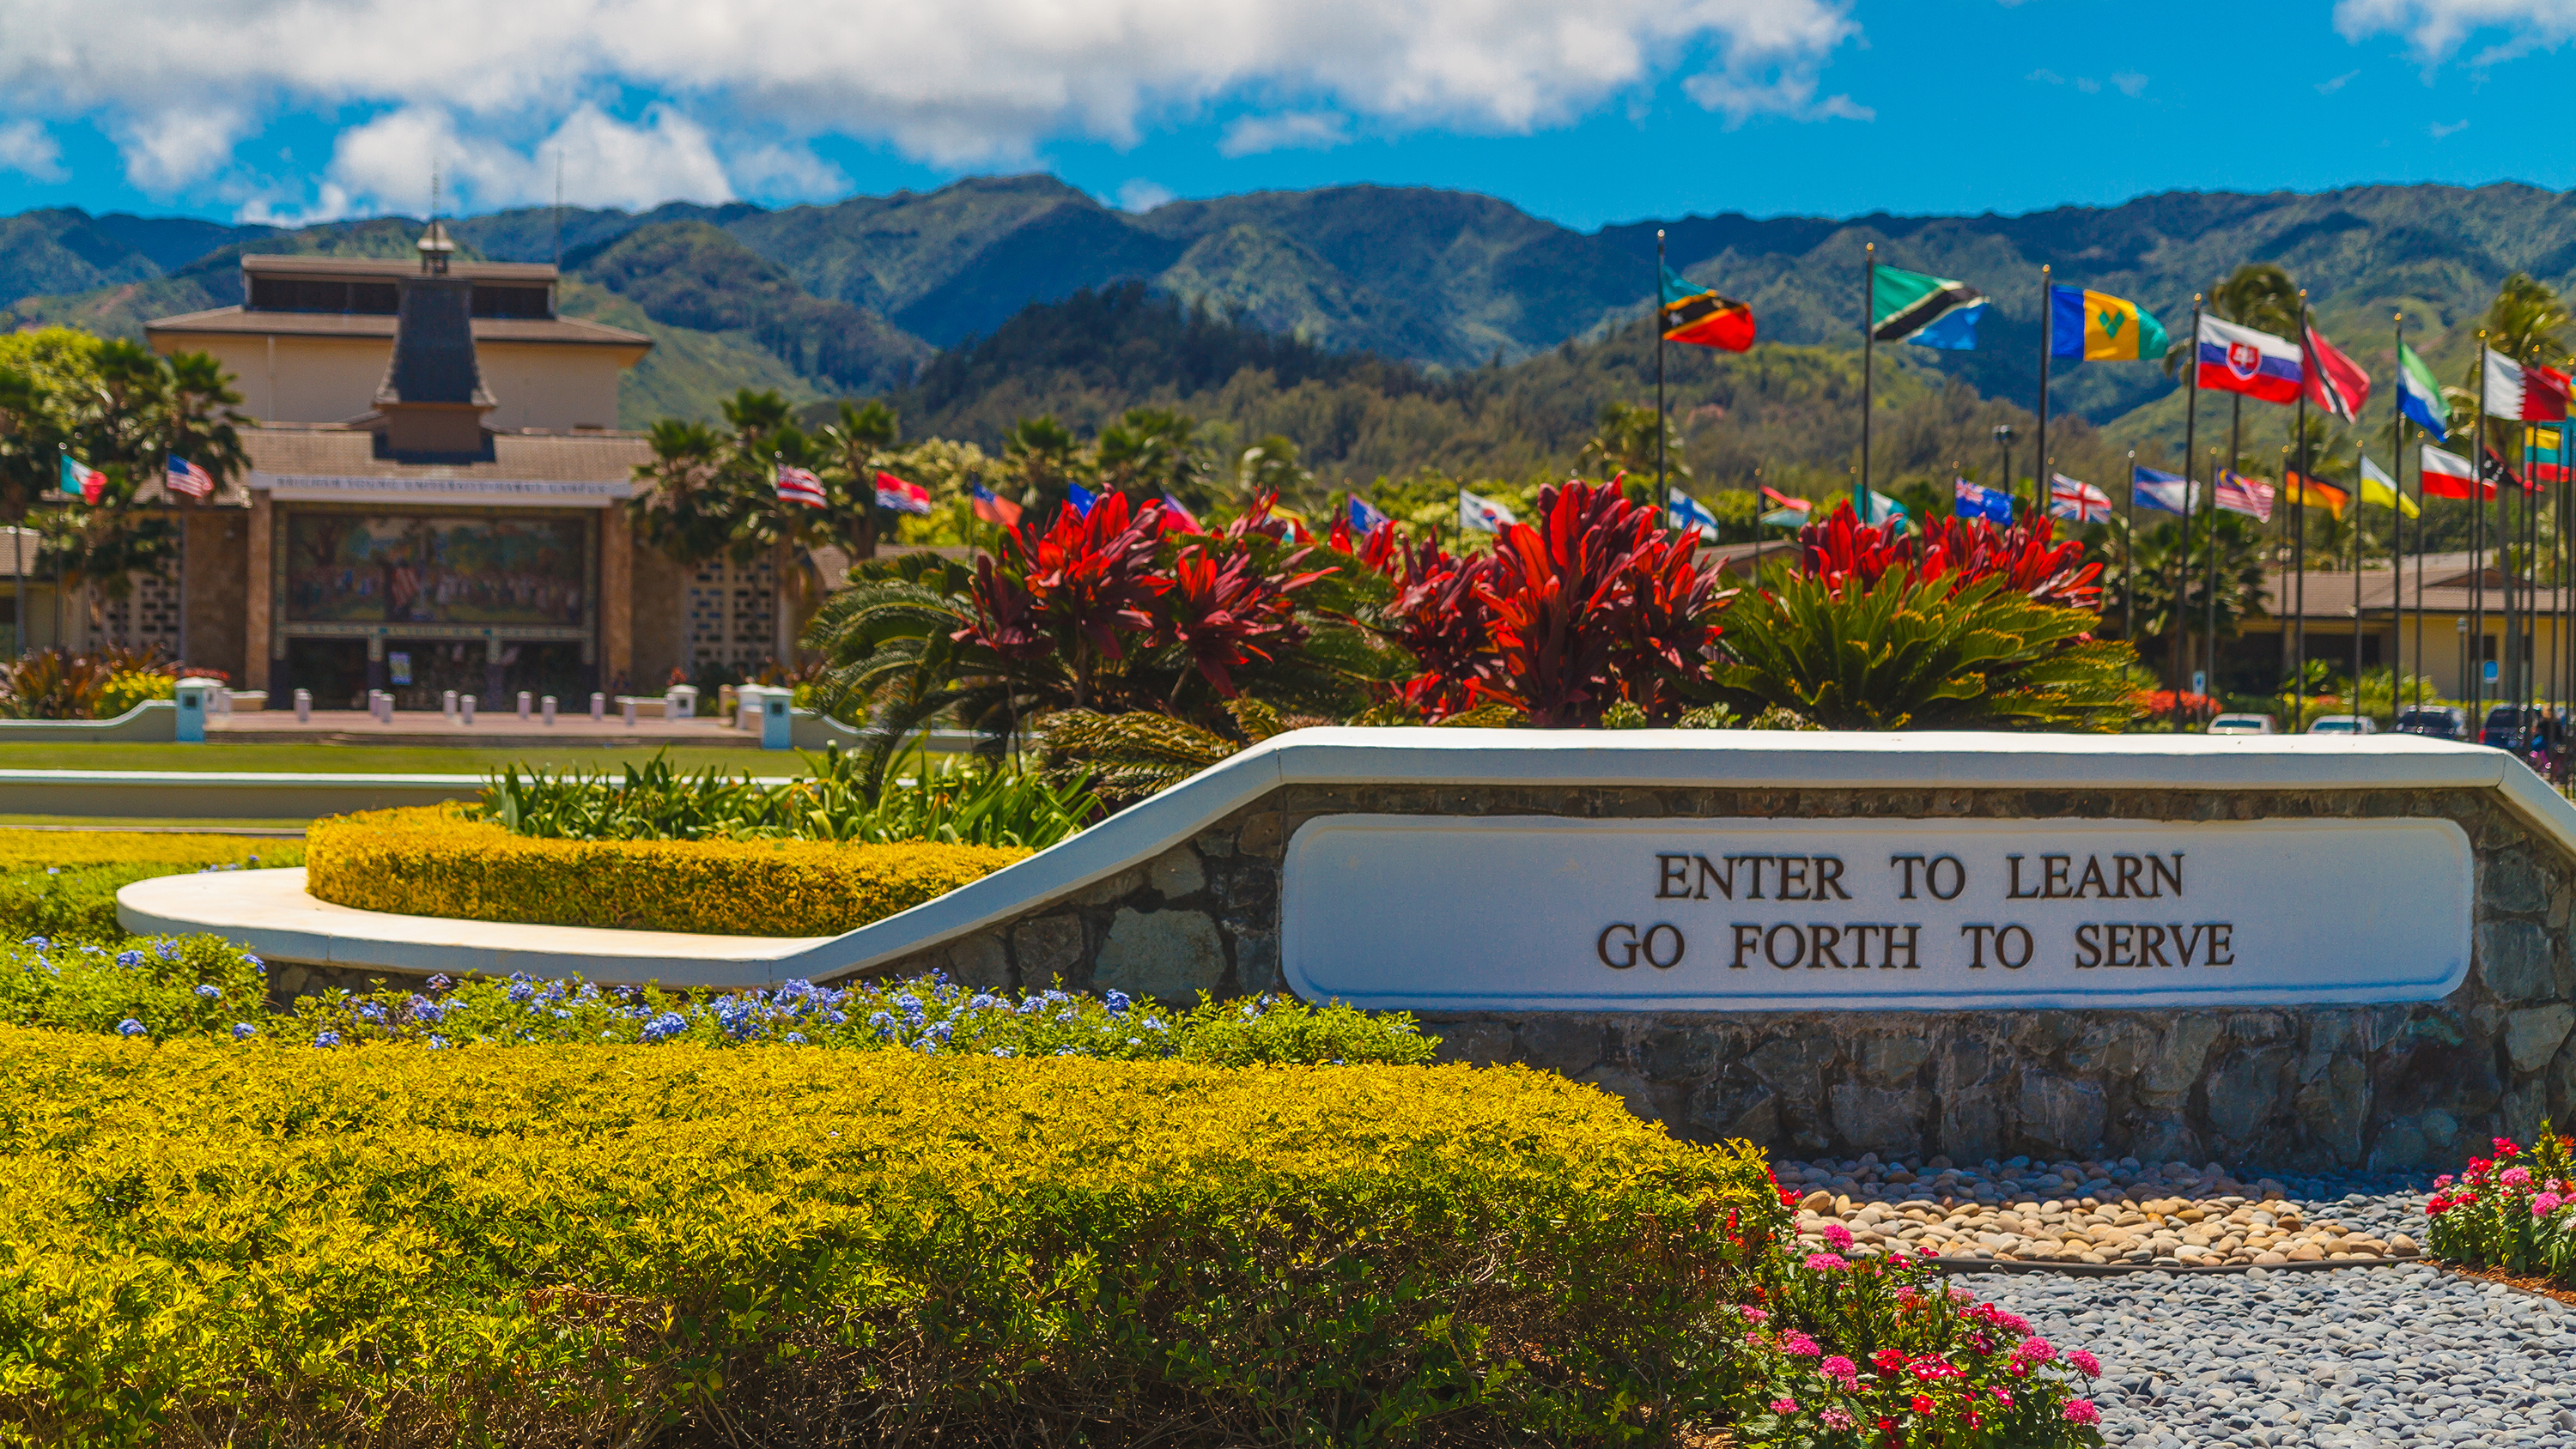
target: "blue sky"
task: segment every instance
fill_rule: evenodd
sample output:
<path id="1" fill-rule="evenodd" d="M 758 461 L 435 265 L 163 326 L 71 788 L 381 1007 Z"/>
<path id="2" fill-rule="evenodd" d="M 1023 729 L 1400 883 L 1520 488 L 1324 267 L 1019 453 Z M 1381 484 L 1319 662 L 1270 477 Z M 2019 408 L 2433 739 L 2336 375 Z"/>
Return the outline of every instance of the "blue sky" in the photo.
<path id="1" fill-rule="evenodd" d="M 1654 215 L 2023 211 L 2171 189 L 2312 190 L 2369 181 L 2576 183 L 2561 110 L 2573 13 L 2563 0 L 2361 0 L 2141 6 L 2086 0 L 1583 0 L 1223 0 L 868 0 L 864 24 L 801 20 L 781 39 L 775 0 L 458 1 L 431 11 L 375 0 L 133 0 L 85 10 L 71 0 L 0 0 L 0 211 L 44 205 L 283 220 L 420 209 L 433 162 L 469 211 L 545 200 L 561 163 L 573 201 L 638 207 L 673 197 L 787 202 L 937 185 L 959 174 L 1044 169 L 1116 203 L 1364 181 L 1486 191 L 1577 228 Z M 446 31 L 405 30 L 422 14 L 445 17 Z"/>

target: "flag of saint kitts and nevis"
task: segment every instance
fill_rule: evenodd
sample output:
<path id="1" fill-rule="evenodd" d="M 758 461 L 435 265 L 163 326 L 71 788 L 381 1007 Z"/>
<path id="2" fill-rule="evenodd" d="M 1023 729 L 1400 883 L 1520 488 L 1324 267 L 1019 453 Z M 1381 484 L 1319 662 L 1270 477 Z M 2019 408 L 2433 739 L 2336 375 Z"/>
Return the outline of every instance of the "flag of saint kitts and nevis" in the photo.
<path id="1" fill-rule="evenodd" d="M 1879 265 L 1871 270 L 1871 339 L 1881 342 L 1910 342 L 1946 350 L 1974 350 L 1976 326 L 1987 310 L 1988 299 L 1976 289 L 1958 281 Z"/>
<path id="2" fill-rule="evenodd" d="M 2070 360 L 2154 360 L 2163 357 L 2169 345 L 2166 331 L 2154 316 L 2126 299 L 2082 288 L 2051 284 L 2051 353 L 2054 358 Z"/>
<path id="3" fill-rule="evenodd" d="M 1740 353 L 1749 350 L 1756 339 L 1756 322 L 1748 305 L 1692 283 L 1665 266 L 1661 272 L 1660 322 L 1662 338 L 1669 341 L 1709 347 Z"/>

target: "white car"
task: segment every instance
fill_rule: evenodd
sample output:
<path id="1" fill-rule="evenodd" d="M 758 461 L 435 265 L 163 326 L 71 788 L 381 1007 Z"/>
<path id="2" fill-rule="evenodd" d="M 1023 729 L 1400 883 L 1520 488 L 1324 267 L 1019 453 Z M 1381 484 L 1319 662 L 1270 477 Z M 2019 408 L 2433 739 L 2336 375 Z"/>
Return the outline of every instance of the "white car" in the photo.
<path id="1" fill-rule="evenodd" d="M 2378 727 L 2373 717 L 2342 714 L 2318 716 L 2309 726 L 2308 733 L 2328 735 L 2363 735 L 2379 733 Z"/>
<path id="2" fill-rule="evenodd" d="M 2280 733 L 2274 716 L 2264 713 L 2222 713 L 2213 718 L 2207 727 L 2206 733 L 2214 735 L 2270 735 Z"/>

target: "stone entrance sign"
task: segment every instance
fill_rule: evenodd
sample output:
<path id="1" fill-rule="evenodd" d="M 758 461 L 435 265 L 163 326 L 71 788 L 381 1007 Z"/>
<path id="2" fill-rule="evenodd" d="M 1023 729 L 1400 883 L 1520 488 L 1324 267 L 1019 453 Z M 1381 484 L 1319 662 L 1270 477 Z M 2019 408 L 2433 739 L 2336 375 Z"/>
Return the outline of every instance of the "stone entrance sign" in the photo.
<path id="1" fill-rule="evenodd" d="M 2188 1007 L 2436 1001 L 2460 986 L 2470 965 L 2474 869 L 2469 838 L 2442 818 L 2188 823 L 2126 820 L 1592 819 L 1346 814 L 1308 820 L 1291 839 L 1283 863 L 1280 952 L 1287 983 L 1302 996 L 1383 1009 L 1658 1011 Z"/>

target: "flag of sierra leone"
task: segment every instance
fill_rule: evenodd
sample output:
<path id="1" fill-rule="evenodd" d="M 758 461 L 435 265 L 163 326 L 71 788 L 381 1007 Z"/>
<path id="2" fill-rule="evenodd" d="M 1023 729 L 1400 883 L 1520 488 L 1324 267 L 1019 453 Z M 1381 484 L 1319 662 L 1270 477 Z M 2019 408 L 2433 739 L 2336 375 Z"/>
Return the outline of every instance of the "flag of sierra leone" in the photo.
<path id="1" fill-rule="evenodd" d="M 1987 298 L 1976 289 L 1958 281 L 1881 265 L 1873 269 L 1871 280 L 1871 337 L 1878 342 L 1910 341 L 1952 350 L 1972 350 L 1975 344 L 1974 327 L 1987 306 Z"/>

